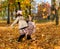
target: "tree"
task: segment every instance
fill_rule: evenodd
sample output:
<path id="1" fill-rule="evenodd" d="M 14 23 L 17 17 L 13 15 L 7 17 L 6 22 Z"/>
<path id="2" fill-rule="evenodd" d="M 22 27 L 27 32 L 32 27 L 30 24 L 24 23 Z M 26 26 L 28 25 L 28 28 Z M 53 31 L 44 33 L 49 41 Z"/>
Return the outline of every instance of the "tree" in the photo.
<path id="1" fill-rule="evenodd" d="M 10 10 L 12 10 L 13 7 L 14 9 L 14 6 L 9 6 L 12 5 L 17 2 L 14 1 L 16 0 L 9 0 L 8 3 L 8 15 L 7 24 L 10 24 L 10 17 L 9 13 L 10 15 Z M 21 10 L 21 4 L 20 3 L 24 0 L 17 0 L 18 5 L 17 3 L 19 10 Z M 12 11 L 11 14 L 13 17 Z M 11 7 L 12 8 L 10 8 L 10 7 Z"/>

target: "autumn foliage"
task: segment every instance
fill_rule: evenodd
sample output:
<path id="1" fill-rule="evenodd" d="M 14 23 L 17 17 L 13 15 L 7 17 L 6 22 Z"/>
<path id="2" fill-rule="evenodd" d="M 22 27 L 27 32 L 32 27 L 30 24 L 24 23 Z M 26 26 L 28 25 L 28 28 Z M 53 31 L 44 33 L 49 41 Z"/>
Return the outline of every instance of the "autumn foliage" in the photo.
<path id="1" fill-rule="evenodd" d="M 51 12 L 50 8 L 52 7 L 50 5 L 47 1 L 46 3 L 42 2 L 41 4 L 38 4 L 38 9 L 37 16 L 41 19 L 42 18 L 46 19 L 51 13 L 49 12 Z"/>
<path id="2" fill-rule="evenodd" d="M 60 25 L 57 26 L 55 26 L 55 24 L 52 23 L 45 23 L 45 24 L 43 23 L 43 24 L 36 24 L 37 27 L 36 27 L 36 33 L 33 33 L 32 36 L 31 36 L 33 40 L 26 40 L 26 38 L 24 38 L 22 42 L 17 42 L 17 40 L 20 34 L 19 34 L 18 28 L 17 28 L 17 24 L 15 28 L 12 29 L 8 27 L 10 25 L 6 25 L 6 24 L 4 25 L 2 24 L 2 25 L 0 24 L 0 49 L 60 49 L 59 45 L 60 45 Z M 2 25 L 3 25 L 3 26 Z"/>

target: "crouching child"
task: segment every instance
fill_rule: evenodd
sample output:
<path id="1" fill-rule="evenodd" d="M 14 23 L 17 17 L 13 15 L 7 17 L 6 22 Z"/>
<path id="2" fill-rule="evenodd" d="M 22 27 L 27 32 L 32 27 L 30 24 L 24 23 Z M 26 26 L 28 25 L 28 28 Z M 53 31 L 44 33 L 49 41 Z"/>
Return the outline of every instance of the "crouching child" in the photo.
<path id="1" fill-rule="evenodd" d="M 29 14 L 27 22 L 28 23 L 28 27 L 27 30 L 28 30 L 26 34 L 27 41 L 28 40 L 33 39 L 31 37 L 32 33 L 35 33 L 36 27 L 35 22 L 34 24 L 33 19 Z"/>
<path id="2" fill-rule="evenodd" d="M 26 33 L 26 32 L 28 25 L 22 14 L 22 11 L 18 10 L 20 11 L 17 11 L 17 17 L 15 21 L 11 24 L 11 27 L 13 27 L 15 23 L 16 24 L 18 21 L 18 26 L 20 33 L 20 35 L 18 39 L 18 42 L 23 41 L 21 40 L 25 37 Z"/>

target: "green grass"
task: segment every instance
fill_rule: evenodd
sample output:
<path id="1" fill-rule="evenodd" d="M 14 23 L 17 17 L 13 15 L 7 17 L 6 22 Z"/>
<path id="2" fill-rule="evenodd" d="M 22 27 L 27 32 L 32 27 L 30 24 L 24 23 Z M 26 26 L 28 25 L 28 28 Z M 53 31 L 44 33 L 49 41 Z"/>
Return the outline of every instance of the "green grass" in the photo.
<path id="1" fill-rule="evenodd" d="M 49 22 L 51 20 L 44 19 L 42 20 L 35 20 L 36 23 L 42 23 Z"/>

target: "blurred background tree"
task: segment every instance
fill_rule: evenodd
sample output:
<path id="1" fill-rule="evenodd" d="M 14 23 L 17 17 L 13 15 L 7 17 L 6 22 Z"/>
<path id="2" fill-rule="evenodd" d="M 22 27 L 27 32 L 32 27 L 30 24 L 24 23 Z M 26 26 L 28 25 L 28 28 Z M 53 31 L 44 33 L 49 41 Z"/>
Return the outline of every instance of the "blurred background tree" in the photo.
<path id="1" fill-rule="evenodd" d="M 46 18 L 47 16 L 46 16 L 47 14 L 45 14 L 45 16 L 43 16 L 44 15 L 43 12 L 45 11 L 45 13 L 48 13 L 48 8 L 47 8 L 48 6 L 47 7 L 45 6 L 46 4 L 45 3 L 42 3 L 40 5 L 37 5 L 36 1 L 35 0 L 2 0 L 0 1 L 1 3 L 0 3 L 0 19 L 7 20 L 8 25 L 10 23 L 10 20 L 12 22 L 15 18 L 16 17 L 16 12 L 17 12 L 17 10 L 22 10 L 23 11 L 23 14 L 24 16 L 26 18 L 29 14 L 33 16 L 38 16 L 34 18 L 37 18 L 37 20 L 42 18 Z M 55 0 L 52 0 L 52 2 L 55 2 Z M 37 7 L 37 6 L 39 6 Z M 37 6 L 36 5 L 37 5 Z M 44 10 L 43 9 L 44 9 Z"/>
<path id="2" fill-rule="evenodd" d="M 35 1 L 33 0 L 2 0 L 4 1 L 1 0 L 0 3 L 1 1 L 0 6 L 0 15 L 1 19 L 6 20 L 7 20 L 7 24 L 10 24 L 10 21 L 13 21 L 15 18 L 17 10 L 22 10 L 23 12 L 24 17 L 27 17 L 29 14 L 32 15 L 30 14 L 34 15 L 32 14 L 34 11 L 34 8 L 36 10 L 34 6 L 35 5 Z M 33 12 L 31 13 L 32 10 Z M 33 4 L 33 5 L 32 6 L 32 4 Z"/>

